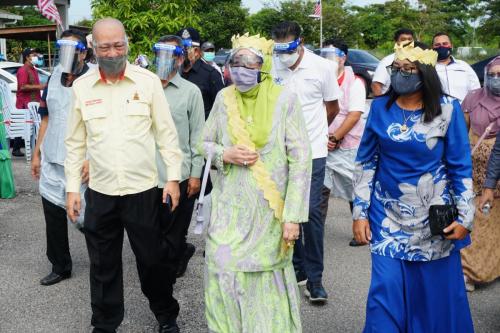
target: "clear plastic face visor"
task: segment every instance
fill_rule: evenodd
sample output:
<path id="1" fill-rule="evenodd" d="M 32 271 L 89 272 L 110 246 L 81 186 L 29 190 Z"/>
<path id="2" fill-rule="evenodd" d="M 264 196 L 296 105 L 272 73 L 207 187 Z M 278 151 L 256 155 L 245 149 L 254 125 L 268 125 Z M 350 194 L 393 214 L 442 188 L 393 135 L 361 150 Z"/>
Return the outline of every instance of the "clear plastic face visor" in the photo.
<path id="1" fill-rule="evenodd" d="M 262 65 L 264 60 L 262 54 L 258 51 L 251 48 L 239 48 L 234 51 L 229 58 L 228 62 L 230 67 L 238 67 L 255 68 Z M 240 52 L 242 49 L 248 50 L 252 53 L 245 52 L 245 53 Z"/>
<path id="2" fill-rule="evenodd" d="M 327 48 L 322 48 L 320 51 L 320 56 L 326 59 L 333 61 L 338 62 L 338 58 L 341 58 L 347 55 L 341 50 L 337 48 L 333 47 L 329 47 Z"/>
<path id="3" fill-rule="evenodd" d="M 174 45 L 160 43 L 156 43 L 153 48 L 156 56 L 155 61 L 156 69 L 156 73 L 161 80 L 166 80 L 175 68 L 175 62 L 178 56 L 183 55 L 183 51 L 181 47 Z"/>
<path id="4" fill-rule="evenodd" d="M 86 46 L 79 41 L 68 40 L 59 40 L 55 43 L 59 49 L 59 61 L 62 68 L 62 73 L 77 74 L 79 67 L 79 57 L 80 53 L 86 51 Z"/>
<path id="5" fill-rule="evenodd" d="M 490 81 L 494 79 L 499 76 L 500 70 L 499 72 L 497 68 L 499 65 L 498 60 L 493 63 L 490 63 L 485 66 L 484 71 L 484 85 L 486 88 L 489 84 L 489 80 Z"/>
<path id="6" fill-rule="evenodd" d="M 274 44 L 273 53 L 278 54 L 291 54 L 296 52 L 300 43 L 300 37 L 295 40 L 290 42 L 284 43 L 276 43 Z"/>

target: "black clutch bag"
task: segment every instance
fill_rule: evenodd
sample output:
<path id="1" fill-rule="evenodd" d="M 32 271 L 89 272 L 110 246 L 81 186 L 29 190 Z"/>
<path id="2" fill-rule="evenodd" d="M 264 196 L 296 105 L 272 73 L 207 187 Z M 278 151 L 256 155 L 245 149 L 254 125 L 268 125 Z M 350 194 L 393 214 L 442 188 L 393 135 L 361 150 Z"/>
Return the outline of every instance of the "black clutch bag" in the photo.
<path id="1" fill-rule="evenodd" d="M 455 205 L 432 205 L 429 209 L 429 224 L 432 236 L 441 235 L 446 235 L 443 231 L 445 228 L 458 219 L 458 211 Z"/>

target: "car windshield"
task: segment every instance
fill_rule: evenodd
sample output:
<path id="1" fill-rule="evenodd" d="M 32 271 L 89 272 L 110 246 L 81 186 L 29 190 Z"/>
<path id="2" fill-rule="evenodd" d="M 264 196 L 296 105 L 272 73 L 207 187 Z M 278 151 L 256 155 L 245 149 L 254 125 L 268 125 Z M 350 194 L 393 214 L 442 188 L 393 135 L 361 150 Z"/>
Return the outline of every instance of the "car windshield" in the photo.
<path id="1" fill-rule="evenodd" d="M 39 74 L 39 79 L 41 84 L 45 84 L 48 80 L 48 77 L 50 77 L 37 68 L 38 76 Z M 13 67 L 8 67 L 2 68 L 2 69 L 15 76 L 17 75 L 17 72 L 21 66 L 17 66 Z"/>
<path id="2" fill-rule="evenodd" d="M 348 60 L 351 64 L 353 63 L 357 63 L 378 64 L 379 60 L 374 56 L 368 52 L 367 51 L 357 50 L 350 49 L 348 53 Z"/>

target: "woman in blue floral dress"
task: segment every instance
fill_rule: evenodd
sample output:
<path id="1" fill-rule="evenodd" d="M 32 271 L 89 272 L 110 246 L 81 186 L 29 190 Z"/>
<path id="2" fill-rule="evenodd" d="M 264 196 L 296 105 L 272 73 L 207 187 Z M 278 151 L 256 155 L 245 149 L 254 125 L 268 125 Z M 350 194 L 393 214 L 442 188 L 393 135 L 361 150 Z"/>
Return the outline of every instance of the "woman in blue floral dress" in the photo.
<path id="1" fill-rule="evenodd" d="M 372 263 L 372 277 L 367 303 L 366 320 L 364 332 L 436 332 L 473 332 L 473 326 L 462 274 L 459 250 L 469 244 L 474 212 L 472 183 L 472 164 L 465 120 L 458 101 L 442 95 L 438 76 L 434 68 L 438 54 L 431 50 L 425 50 L 411 45 L 396 48 L 395 61 L 388 69 L 391 74 L 391 89 L 387 94 L 373 101 L 356 160 L 354 186 L 353 232 L 357 242 L 370 243 Z M 431 205 L 440 205 L 455 204 L 459 213 L 459 218 L 444 230 L 445 235 L 432 236 L 429 225 L 429 209 Z"/>

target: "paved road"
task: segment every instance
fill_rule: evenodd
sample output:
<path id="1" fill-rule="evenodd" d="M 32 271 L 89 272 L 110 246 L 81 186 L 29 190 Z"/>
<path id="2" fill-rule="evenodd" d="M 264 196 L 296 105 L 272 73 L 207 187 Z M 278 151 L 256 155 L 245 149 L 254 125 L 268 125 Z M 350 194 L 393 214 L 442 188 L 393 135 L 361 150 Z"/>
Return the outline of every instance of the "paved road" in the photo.
<path id="1" fill-rule="evenodd" d="M 50 267 L 45 255 L 45 243 L 44 222 L 41 204 L 36 185 L 29 177 L 29 168 L 23 159 L 14 159 L 14 168 L 19 195 L 13 200 L 0 200 L 0 332 L 45 332 L 90 332 L 90 315 L 88 272 L 88 259 L 84 239 L 78 231 L 70 228 L 70 244 L 74 267 L 72 278 L 54 286 L 44 287 L 39 285 L 39 279 L 49 272 Z M 345 202 L 331 200 L 325 240 L 325 272 L 324 283 L 330 295 L 329 303 L 323 307 L 310 306 L 303 298 L 302 318 L 305 333 L 339 332 L 360 332 L 363 326 L 365 301 L 369 284 L 370 260 L 367 248 L 350 248 L 347 244 L 351 236 L 348 206 Z M 206 332 L 203 310 L 203 300 L 202 239 L 191 234 L 190 239 L 198 248 L 185 276 L 176 284 L 175 293 L 181 305 L 179 323 L 183 332 Z M 156 322 L 140 289 L 133 255 L 126 239 L 123 253 L 126 314 L 119 332 L 155 332 L 157 328 Z M 480 288 L 469 297 L 477 332 L 500 332 L 500 281 L 490 285 Z"/>

